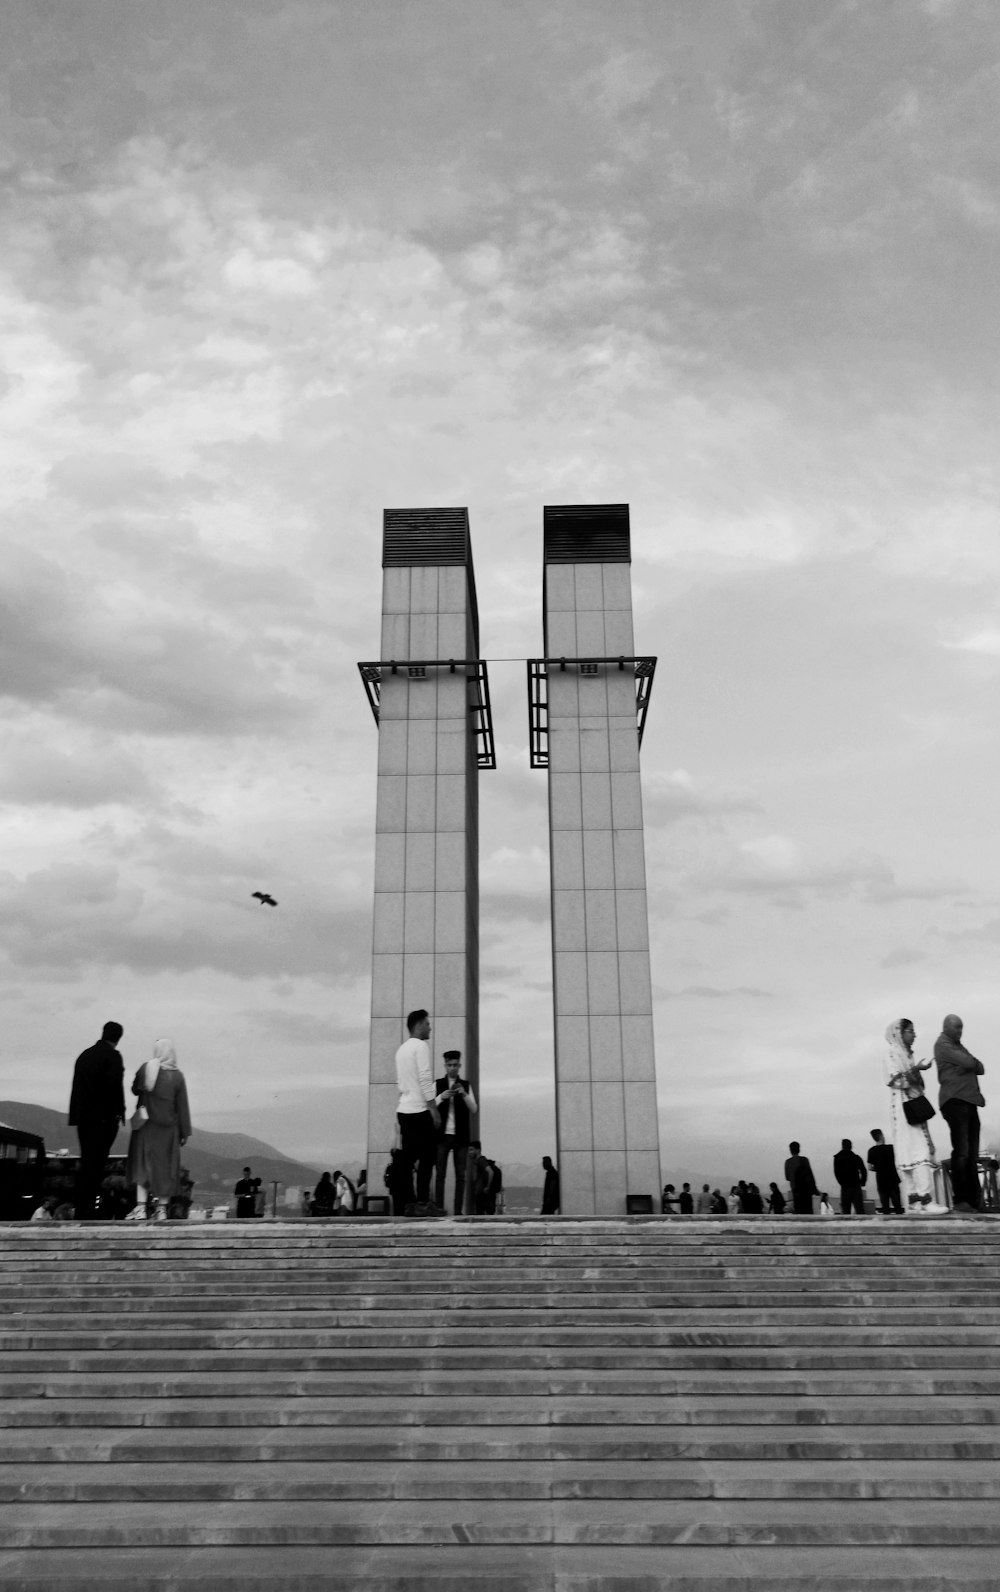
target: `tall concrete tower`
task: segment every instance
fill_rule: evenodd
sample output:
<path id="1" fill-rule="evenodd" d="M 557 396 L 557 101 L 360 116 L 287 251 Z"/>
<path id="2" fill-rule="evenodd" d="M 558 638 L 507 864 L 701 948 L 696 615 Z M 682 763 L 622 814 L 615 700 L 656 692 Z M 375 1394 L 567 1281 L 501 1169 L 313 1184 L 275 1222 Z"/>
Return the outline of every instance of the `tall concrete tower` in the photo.
<path id="1" fill-rule="evenodd" d="M 432 1051 L 438 1065 L 443 1049 L 456 1048 L 463 1052 L 464 1071 L 479 1098 L 478 768 L 495 766 L 487 671 L 479 656 L 478 616 L 467 509 L 392 509 L 384 512 L 382 629 L 380 659 L 359 665 L 379 730 L 368 1130 L 368 1183 L 373 1192 L 382 1192 L 382 1174 L 395 1139 L 397 1091 L 393 1055 L 406 1035 L 406 1012 L 424 1006 L 433 1018 Z"/>
<path id="2" fill-rule="evenodd" d="M 656 659 L 634 654 L 628 505 L 546 507 L 544 517 L 544 659 L 528 660 L 532 765 L 548 767 L 554 981 L 557 1144 L 564 1214 L 624 1214 L 629 1196 L 648 1196 L 659 1210 L 660 1170 L 639 749 Z"/>

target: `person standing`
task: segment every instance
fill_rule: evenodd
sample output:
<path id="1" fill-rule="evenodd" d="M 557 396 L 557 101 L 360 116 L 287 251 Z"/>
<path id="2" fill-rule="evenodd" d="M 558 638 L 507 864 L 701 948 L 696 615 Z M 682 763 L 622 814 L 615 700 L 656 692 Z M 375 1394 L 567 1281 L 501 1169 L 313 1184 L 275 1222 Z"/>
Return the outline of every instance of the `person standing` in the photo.
<path id="1" fill-rule="evenodd" d="M 833 1159 L 833 1168 L 841 1193 L 841 1212 L 845 1215 L 856 1214 L 864 1216 L 864 1206 L 862 1190 L 867 1181 L 867 1169 L 865 1164 L 853 1149 L 852 1140 L 844 1138 L 840 1152 L 836 1153 Z"/>
<path id="2" fill-rule="evenodd" d="M 138 1069 L 131 1088 L 147 1120 L 133 1127 L 129 1147 L 125 1181 L 137 1187 L 137 1204 L 129 1219 L 140 1220 L 147 1215 L 148 1196 L 152 1195 L 156 1203 L 155 1220 L 167 1220 L 170 1200 L 179 1192 L 181 1179 L 180 1150 L 190 1137 L 192 1131 L 185 1079 L 178 1066 L 174 1046 L 168 1038 L 156 1040 L 151 1060 Z"/>
<path id="3" fill-rule="evenodd" d="M 334 1200 L 333 1211 L 334 1215 L 354 1215 L 356 1199 L 356 1189 L 351 1181 L 342 1170 L 336 1169 L 333 1174 Z"/>
<path id="4" fill-rule="evenodd" d="M 415 1008 L 407 1017 L 408 1038 L 397 1050 L 395 1060 L 399 1097 L 397 1115 L 401 1139 L 402 1163 L 408 1182 L 408 1196 L 403 1214 L 427 1216 L 440 1214 L 438 1207 L 430 1201 L 431 1176 L 436 1166 L 437 1140 L 440 1117 L 435 1101 L 435 1091 L 428 1044 L 431 1028 L 428 1011 Z M 413 1191 L 414 1168 L 416 1172 L 416 1192 Z"/>
<path id="5" fill-rule="evenodd" d="M 981 1208 L 982 1200 L 978 1171 L 980 1135 L 979 1107 L 986 1105 L 976 1079 L 985 1073 L 984 1065 L 973 1056 L 961 1042 L 964 1026 L 961 1017 L 951 1014 L 944 1018 L 942 1032 L 934 1045 L 934 1058 L 938 1072 L 940 1110 L 949 1127 L 952 1145 L 951 1176 L 954 1211 L 975 1212 Z"/>
<path id="6" fill-rule="evenodd" d="M 770 1185 L 770 1191 L 767 1203 L 769 1212 L 774 1215 L 784 1214 L 786 1207 L 786 1199 L 776 1183 L 772 1181 Z"/>
<path id="7" fill-rule="evenodd" d="M 393 1148 L 390 1152 L 390 1159 L 383 1176 L 383 1182 L 389 1194 L 392 1206 L 392 1215 L 403 1216 L 408 1202 L 412 1200 L 413 1191 L 411 1174 L 404 1168 L 401 1149 Z"/>
<path id="8" fill-rule="evenodd" d="M 238 1180 L 234 1188 L 237 1203 L 236 1208 L 236 1216 L 241 1219 L 254 1218 L 256 1211 L 256 1196 L 260 1183 L 260 1179 L 253 1179 L 250 1166 L 244 1166 L 242 1179 Z"/>
<path id="9" fill-rule="evenodd" d="M 684 1182 L 678 1198 L 678 1206 L 680 1214 L 687 1215 L 693 1214 L 694 1208 L 694 1201 L 689 1182 Z"/>
<path id="10" fill-rule="evenodd" d="M 120 1126 L 125 1121 L 124 1064 L 117 1045 L 123 1035 L 122 1025 L 114 1021 L 104 1023 L 100 1040 L 79 1055 L 75 1063 L 67 1123 L 77 1128 L 80 1152 L 80 1163 L 74 1195 L 76 1219 L 92 1219 L 108 1156 Z"/>
<path id="11" fill-rule="evenodd" d="M 944 1181 L 927 1120 L 910 1123 L 903 1108 L 908 1101 L 925 1100 L 925 1087 L 922 1075 L 931 1065 L 930 1061 L 916 1061 L 912 1052 L 916 1035 L 913 1023 L 906 1017 L 889 1025 L 885 1033 L 888 1048 L 884 1060 L 884 1077 L 890 1092 L 890 1114 L 895 1158 L 908 1208 L 923 1207 L 923 1214 L 944 1214 L 948 1210 L 944 1200 Z M 931 1107 L 926 1116 L 934 1115 Z"/>
<path id="12" fill-rule="evenodd" d="M 800 1154 L 800 1145 L 798 1141 L 791 1141 L 789 1145 L 790 1156 L 785 1163 L 784 1172 L 792 1194 L 793 1212 L 797 1214 L 813 1214 L 812 1200 L 819 1192 L 809 1160 Z"/>
<path id="13" fill-rule="evenodd" d="M 542 1165 L 545 1175 L 541 1211 L 541 1215 L 550 1215 L 557 1214 L 560 1209 L 560 1191 L 558 1170 L 549 1156 L 543 1156 Z"/>
<path id="14" fill-rule="evenodd" d="M 893 1145 L 886 1143 L 881 1129 L 870 1130 L 873 1143 L 867 1154 L 867 1161 L 874 1174 L 880 1202 L 881 1215 L 904 1214 L 900 1193 L 900 1178 L 896 1165 Z"/>
<path id="15" fill-rule="evenodd" d="M 445 1210 L 445 1187 L 449 1157 L 453 1160 L 455 1181 L 454 1196 L 454 1215 L 461 1215 L 464 1210 L 466 1177 L 470 1138 L 470 1116 L 478 1115 L 478 1105 L 471 1085 L 460 1077 L 461 1053 L 458 1049 L 443 1052 L 445 1075 L 435 1080 L 435 1103 L 440 1113 L 441 1124 L 436 1153 L 435 1203 L 440 1209 Z"/>
<path id="16" fill-rule="evenodd" d="M 708 1183 L 706 1183 L 697 1197 L 696 1206 L 696 1214 L 709 1214 L 712 1209 L 713 1198 Z"/>

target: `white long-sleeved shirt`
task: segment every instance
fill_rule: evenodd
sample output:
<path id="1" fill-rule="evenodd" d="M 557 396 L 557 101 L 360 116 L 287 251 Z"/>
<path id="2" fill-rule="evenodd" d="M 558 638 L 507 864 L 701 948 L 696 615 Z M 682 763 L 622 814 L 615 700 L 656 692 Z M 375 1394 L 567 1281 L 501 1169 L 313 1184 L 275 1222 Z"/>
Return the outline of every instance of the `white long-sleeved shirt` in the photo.
<path id="1" fill-rule="evenodd" d="M 400 1092 L 397 1111 L 403 1114 L 413 1114 L 426 1111 L 435 1098 L 434 1081 L 429 1046 L 426 1041 L 411 1037 L 400 1046 L 395 1055 L 397 1082 Z"/>

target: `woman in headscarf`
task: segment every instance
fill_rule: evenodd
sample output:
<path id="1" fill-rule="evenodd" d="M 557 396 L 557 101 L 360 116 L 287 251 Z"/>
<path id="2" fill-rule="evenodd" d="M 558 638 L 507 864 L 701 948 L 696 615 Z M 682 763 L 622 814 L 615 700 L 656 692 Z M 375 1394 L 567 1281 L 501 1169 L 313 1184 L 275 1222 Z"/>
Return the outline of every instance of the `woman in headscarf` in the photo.
<path id="1" fill-rule="evenodd" d="M 167 1220 L 169 1200 L 180 1190 L 180 1150 L 192 1133 L 185 1079 L 178 1066 L 174 1048 L 170 1039 L 159 1039 L 154 1046 L 152 1059 L 138 1069 L 131 1090 L 138 1098 L 139 1114 L 145 1112 L 146 1120 L 133 1127 L 129 1148 L 126 1176 L 129 1183 L 137 1186 L 137 1204 L 129 1219 L 141 1221 L 148 1213 L 149 1196 L 156 1201 L 155 1220 Z"/>
<path id="2" fill-rule="evenodd" d="M 908 1207 L 919 1214 L 945 1214 L 943 1177 L 927 1122 L 911 1125 L 903 1112 L 903 1101 L 924 1096 L 925 1087 L 922 1075 L 932 1065 L 929 1060 L 917 1062 L 913 1056 L 915 1030 L 911 1021 L 905 1018 L 892 1023 L 886 1031 L 887 1050 L 884 1063 L 884 1077 L 890 1092 L 890 1110 L 895 1158 Z"/>

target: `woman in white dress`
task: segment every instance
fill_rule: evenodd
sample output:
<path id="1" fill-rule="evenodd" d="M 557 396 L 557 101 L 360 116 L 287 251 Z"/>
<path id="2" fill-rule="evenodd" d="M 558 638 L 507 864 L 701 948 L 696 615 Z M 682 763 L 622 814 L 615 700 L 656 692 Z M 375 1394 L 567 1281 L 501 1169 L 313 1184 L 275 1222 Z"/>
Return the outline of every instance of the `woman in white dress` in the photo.
<path id="1" fill-rule="evenodd" d="M 914 1025 L 906 1017 L 890 1025 L 886 1031 L 887 1050 L 884 1065 L 885 1080 L 890 1092 L 890 1111 L 895 1159 L 907 1208 L 919 1214 L 946 1214 L 943 1177 L 928 1124 L 911 1125 L 904 1114 L 903 1101 L 924 1096 L 925 1088 L 922 1074 L 932 1066 L 930 1060 L 916 1061 L 913 1056 Z"/>

